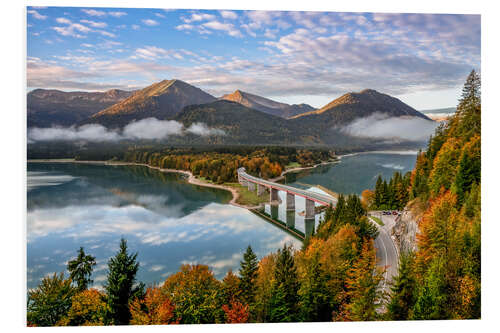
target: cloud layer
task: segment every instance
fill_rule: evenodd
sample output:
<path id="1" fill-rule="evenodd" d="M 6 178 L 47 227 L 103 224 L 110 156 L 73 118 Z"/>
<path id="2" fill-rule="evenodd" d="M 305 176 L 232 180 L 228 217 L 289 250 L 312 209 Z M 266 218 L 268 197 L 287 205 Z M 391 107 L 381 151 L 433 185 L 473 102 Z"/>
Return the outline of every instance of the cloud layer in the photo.
<path id="1" fill-rule="evenodd" d="M 225 135 L 225 131 L 218 129 L 210 128 L 203 123 L 194 123 L 190 126 L 185 128 L 182 123 L 172 120 L 159 120 L 155 118 L 148 118 L 132 122 L 125 126 L 122 131 L 114 130 L 110 130 L 103 126 L 98 124 L 91 124 L 78 127 L 74 126 L 68 127 L 32 128 L 28 130 L 28 143 L 40 141 L 75 141 L 106 142 L 124 140 L 139 140 L 144 139 L 149 140 L 160 139 L 164 139 L 172 135 L 179 135 L 192 134 L 202 136 Z"/>
<path id="2" fill-rule="evenodd" d="M 391 117 L 384 113 L 374 113 L 368 117 L 356 119 L 351 123 L 341 129 L 342 132 L 353 136 L 369 138 L 405 140 L 414 141 L 424 141 L 428 140 L 429 136 L 433 134 L 436 128 L 439 124 L 437 122 L 431 121 L 416 117 Z"/>

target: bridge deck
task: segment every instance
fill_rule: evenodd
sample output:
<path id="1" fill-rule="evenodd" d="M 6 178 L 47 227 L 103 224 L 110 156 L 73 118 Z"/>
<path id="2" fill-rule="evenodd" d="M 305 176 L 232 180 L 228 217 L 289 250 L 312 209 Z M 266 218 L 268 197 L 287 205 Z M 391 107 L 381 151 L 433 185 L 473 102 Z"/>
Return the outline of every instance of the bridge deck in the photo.
<path id="1" fill-rule="evenodd" d="M 323 205 L 336 205 L 337 199 L 330 196 L 310 191 L 299 189 L 294 187 L 281 184 L 269 181 L 256 177 L 250 175 L 246 173 L 244 168 L 240 168 L 238 171 L 239 176 L 245 180 L 258 184 L 259 184 L 278 190 L 283 191 L 306 198 L 319 203 Z"/>

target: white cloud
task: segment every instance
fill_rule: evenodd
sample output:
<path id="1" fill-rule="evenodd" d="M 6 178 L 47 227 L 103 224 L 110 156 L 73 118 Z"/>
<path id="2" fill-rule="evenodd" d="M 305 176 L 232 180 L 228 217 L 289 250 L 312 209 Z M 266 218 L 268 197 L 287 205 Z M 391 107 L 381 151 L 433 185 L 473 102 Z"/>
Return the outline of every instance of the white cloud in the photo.
<path id="1" fill-rule="evenodd" d="M 60 23 L 61 24 L 70 24 L 72 23 L 69 19 L 61 17 L 60 18 L 56 18 L 56 22 Z"/>
<path id="2" fill-rule="evenodd" d="M 206 124 L 197 122 L 198 123 L 193 123 L 190 127 L 186 129 L 186 131 L 193 134 L 202 136 L 221 135 L 225 135 L 225 133 L 222 129 L 208 128 Z"/>
<path id="3" fill-rule="evenodd" d="M 160 24 L 156 21 L 151 19 L 143 19 L 142 22 L 146 25 L 151 26 L 155 26 Z"/>
<path id="4" fill-rule="evenodd" d="M 88 15 L 93 16 L 98 16 L 98 17 L 102 16 L 106 16 L 106 12 L 101 11 L 92 9 L 82 9 L 82 11 Z"/>
<path id="5" fill-rule="evenodd" d="M 176 121 L 170 120 L 159 120 L 155 118 L 148 118 L 133 122 L 132 122 L 126 126 L 123 131 L 123 135 L 128 138 L 137 139 L 159 139 L 164 138 L 170 135 L 177 135 L 181 134 L 182 128 L 182 124 Z"/>
<path id="6" fill-rule="evenodd" d="M 227 23 L 223 23 L 216 21 L 211 21 L 203 24 L 204 27 L 209 28 L 214 30 L 218 30 L 227 32 L 230 36 L 237 37 L 243 37 L 243 36 L 239 30 L 235 28 L 233 24 Z"/>
<path id="7" fill-rule="evenodd" d="M 209 128 L 203 123 L 194 123 L 189 128 L 185 129 L 181 123 L 173 120 L 159 120 L 155 118 L 148 118 L 131 122 L 125 126 L 121 132 L 118 130 L 110 130 L 98 124 L 90 124 L 77 127 L 73 126 L 69 127 L 35 128 L 28 129 L 28 142 L 32 143 L 39 141 L 78 141 L 103 142 L 124 140 L 125 139 L 138 140 L 147 139 L 145 140 L 163 139 L 173 135 L 182 135 L 189 133 L 202 136 L 219 135 L 223 135 L 226 133 L 219 129 Z"/>
<path id="8" fill-rule="evenodd" d="M 114 17 L 120 18 L 121 17 L 127 15 L 127 13 L 118 11 L 116 12 L 108 12 L 108 14 Z"/>
<path id="9" fill-rule="evenodd" d="M 28 10 L 27 13 L 32 15 L 33 18 L 40 20 L 44 20 L 48 17 L 45 15 L 43 15 L 38 12 L 35 10 Z"/>
<path id="10" fill-rule="evenodd" d="M 193 13 L 190 18 L 183 18 L 182 20 L 186 23 L 197 22 L 207 20 L 211 20 L 215 19 L 215 16 L 211 14 L 199 13 Z"/>
<path id="11" fill-rule="evenodd" d="M 219 12 L 222 17 L 226 19 L 237 19 L 238 17 L 238 16 L 235 12 L 231 11 L 223 10 Z"/>
<path id="12" fill-rule="evenodd" d="M 78 140 L 91 141 L 115 141 L 120 139 L 120 135 L 116 132 L 110 131 L 101 125 L 93 125 L 86 125 L 79 127 L 60 128 L 56 127 L 52 128 L 34 128 L 29 130 L 28 135 L 28 139 L 31 141 L 74 141 Z"/>
<path id="13" fill-rule="evenodd" d="M 396 139 L 414 141 L 424 141 L 428 140 L 429 136 L 433 134 L 439 123 L 432 121 L 417 117 L 391 117 L 384 113 L 375 113 L 367 117 L 357 119 L 340 130 L 345 133 L 354 136 L 361 137 L 387 139 Z"/>
<path id="14" fill-rule="evenodd" d="M 89 20 L 80 20 L 80 22 L 85 23 L 92 27 L 97 28 L 103 28 L 107 27 L 107 24 L 104 22 L 97 22 Z M 69 20 L 68 21 L 67 19 L 68 23 L 70 23 Z M 64 22 L 59 22 L 59 21 L 57 22 L 62 23 Z"/>

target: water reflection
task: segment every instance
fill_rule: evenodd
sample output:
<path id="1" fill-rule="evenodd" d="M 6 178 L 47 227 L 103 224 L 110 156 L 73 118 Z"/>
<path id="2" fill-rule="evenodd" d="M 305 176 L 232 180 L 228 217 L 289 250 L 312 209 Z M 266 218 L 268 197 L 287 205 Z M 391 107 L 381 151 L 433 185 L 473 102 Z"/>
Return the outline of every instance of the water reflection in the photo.
<path id="1" fill-rule="evenodd" d="M 93 278 L 96 285 L 102 285 L 105 278 L 107 260 L 118 250 L 119 238 L 123 236 L 128 240 L 131 251 L 138 251 L 141 266 L 138 276 L 139 280 L 149 283 L 161 282 L 184 263 L 202 263 L 210 266 L 219 279 L 230 269 L 237 270 L 245 248 L 250 244 L 259 258 L 282 247 L 285 242 L 293 244 L 295 248 L 300 248 L 300 242 L 293 237 L 248 211 L 226 204 L 230 197 L 228 192 L 191 185 L 177 174 L 165 174 L 142 167 L 115 167 L 92 165 L 28 163 L 28 182 L 34 171 L 38 182 L 43 182 L 45 177 L 67 177 L 62 181 L 47 180 L 51 185 L 40 184 L 29 188 L 28 195 L 27 234 L 28 274 L 28 288 L 34 287 L 44 275 L 64 270 L 68 260 L 76 255 L 76 251 L 80 245 L 97 258 L 98 263 Z"/>
<path id="2" fill-rule="evenodd" d="M 388 152 L 380 153 L 363 153 L 355 155 L 343 157 L 339 163 L 324 165 L 313 169 L 309 169 L 296 173 L 290 173 L 286 175 L 286 184 L 301 188 L 308 188 L 318 184 L 338 193 L 350 194 L 353 193 L 360 195 L 363 189 L 374 188 L 378 174 L 387 180 L 397 171 L 403 173 L 413 170 L 416 160 L 416 152 L 402 152 L 398 153 Z"/>

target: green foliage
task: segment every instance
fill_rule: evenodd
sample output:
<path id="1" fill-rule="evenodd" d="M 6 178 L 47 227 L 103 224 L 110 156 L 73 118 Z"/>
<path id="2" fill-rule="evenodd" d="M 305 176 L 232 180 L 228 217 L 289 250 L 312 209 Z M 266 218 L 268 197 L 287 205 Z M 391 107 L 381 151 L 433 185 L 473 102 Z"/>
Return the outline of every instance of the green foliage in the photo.
<path id="1" fill-rule="evenodd" d="M 404 176 L 399 172 L 395 172 L 389 180 L 389 183 L 385 180 L 379 175 L 375 186 L 374 197 L 375 197 L 373 207 L 370 209 L 377 210 L 393 210 L 391 209 L 401 210 L 405 207 L 409 200 L 410 194 L 409 190 L 410 182 L 410 172 L 406 173 Z"/>
<path id="2" fill-rule="evenodd" d="M 225 321 L 225 315 L 222 309 L 224 298 L 221 282 L 214 278 L 213 273 L 206 265 L 183 265 L 179 272 L 169 277 L 162 286 L 162 291 L 169 296 L 172 303 L 175 307 L 175 318 L 180 318 L 180 323 L 189 324 L 216 323 L 221 323 Z"/>
<path id="3" fill-rule="evenodd" d="M 108 270 L 107 281 L 104 287 L 107 295 L 107 303 L 109 307 L 108 319 L 112 325 L 125 325 L 129 323 L 131 317 L 129 308 L 129 304 L 136 296 L 144 293 L 144 284 L 134 287 L 137 272 L 140 264 L 136 261 L 137 253 L 133 254 L 128 254 L 127 244 L 126 240 L 122 238 L 120 242 L 120 248 L 116 256 L 110 259 L 108 263 Z"/>
<path id="4" fill-rule="evenodd" d="M 331 310 L 329 304 L 329 293 L 326 285 L 327 281 L 327 277 L 325 272 L 319 259 L 319 253 L 315 253 L 311 260 L 307 262 L 305 277 L 300 280 L 300 288 L 298 292 L 300 300 L 299 304 L 301 312 L 300 315 L 302 321 L 329 321 L 331 318 Z"/>
<path id="5" fill-rule="evenodd" d="M 415 302 L 415 298 L 414 291 L 416 283 L 412 265 L 414 258 L 413 253 L 403 253 L 400 258 L 399 262 L 398 275 L 394 277 L 393 284 L 391 288 L 392 293 L 390 302 L 387 307 L 390 320 L 408 320 L 410 312 Z"/>
<path id="6" fill-rule="evenodd" d="M 283 249 L 278 250 L 278 252 L 274 274 L 275 280 L 272 288 L 270 304 L 271 306 L 270 321 L 275 322 L 291 322 L 297 320 L 299 312 L 298 303 L 298 297 L 299 283 L 297 273 L 291 248 L 285 244 Z"/>
<path id="7" fill-rule="evenodd" d="M 39 326 L 54 326 L 66 315 L 72 304 L 72 297 L 78 291 L 71 284 L 71 279 L 64 279 L 64 275 L 61 271 L 60 275 L 54 274 L 52 277 L 48 276 L 42 279 L 41 283 L 35 289 L 28 292 L 27 317 L 28 325 Z"/>
<path id="8" fill-rule="evenodd" d="M 80 247 L 77 258 L 73 259 L 68 262 L 68 270 L 70 273 L 70 279 L 77 283 L 77 287 L 79 291 L 85 290 L 94 281 L 90 277 L 92 273 L 93 268 L 96 264 L 95 257 L 85 254 L 83 247 Z"/>
<path id="9" fill-rule="evenodd" d="M 249 244 L 246 251 L 243 256 L 243 261 L 240 262 L 240 268 L 239 272 L 240 278 L 240 288 L 242 292 L 242 299 L 246 304 L 253 305 L 255 298 L 255 279 L 257 278 L 258 262 L 257 257 Z"/>
<path id="10" fill-rule="evenodd" d="M 442 319 L 447 318 L 446 310 L 449 308 L 448 303 L 449 295 L 447 292 L 447 286 L 445 278 L 445 265 L 442 257 L 437 256 L 432 262 L 422 285 L 418 286 L 417 296 L 411 319 L 419 320 L 438 319 Z"/>

